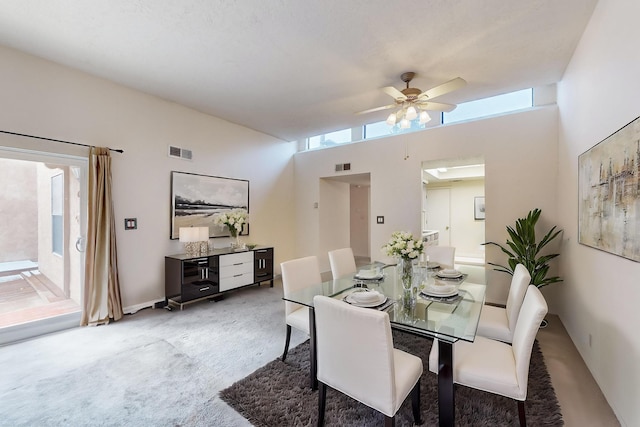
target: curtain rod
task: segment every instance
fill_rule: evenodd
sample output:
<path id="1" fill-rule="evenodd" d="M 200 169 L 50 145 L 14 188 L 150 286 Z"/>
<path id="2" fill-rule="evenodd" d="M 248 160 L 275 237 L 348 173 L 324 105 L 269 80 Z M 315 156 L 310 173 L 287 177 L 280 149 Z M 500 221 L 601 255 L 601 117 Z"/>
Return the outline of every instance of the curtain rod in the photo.
<path id="1" fill-rule="evenodd" d="M 0 133 L 3 133 L 18 136 L 31 138 L 44 140 L 63 143 L 74 145 L 83 146 L 88 147 L 95 148 L 95 146 L 79 143 L 60 140 L 43 137 L 35 136 L 31 135 L 12 132 L 8 131 L 0 130 Z M 121 149 L 117 149 L 107 148 L 111 151 L 121 153 L 125 152 Z"/>

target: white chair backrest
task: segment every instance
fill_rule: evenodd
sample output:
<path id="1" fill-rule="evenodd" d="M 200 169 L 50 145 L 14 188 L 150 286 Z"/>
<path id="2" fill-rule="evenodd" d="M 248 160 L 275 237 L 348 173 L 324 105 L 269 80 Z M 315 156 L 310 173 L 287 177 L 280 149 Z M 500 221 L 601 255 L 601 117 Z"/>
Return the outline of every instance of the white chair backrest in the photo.
<path id="1" fill-rule="evenodd" d="M 281 263 L 281 269 L 284 297 L 288 296 L 290 293 L 313 285 L 317 285 L 322 283 L 318 260 L 316 256 L 311 256 L 292 260 Z M 287 315 L 299 308 L 301 305 L 285 301 L 285 311 Z"/>
<path id="2" fill-rule="evenodd" d="M 525 266 L 519 263 L 514 270 L 506 304 L 506 313 L 508 321 L 509 330 L 513 333 L 524 298 L 531 280 L 531 276 Z"/>
<path id="3" fill-rule="evenodd" d="M 526 399 L 529 368 L 532 347 L 541 323 L 548 311 L 548 307 L 542 294 L 535 285 L 529 285 L 526 292 L 522 306 L 520 310 L 513 338 L 512 349 L 516 364 L 516 374 L 520 391 Z"/>
<path id="4" fill-rule="evenodd" d="M 441 267 L 450 269 L 454 269 L 455 257 L 455 247 L 449 246 L 425 246 L 425 253 L 429 258 L 429 262 L 437 262 Z"/>
<path id="5" fill-rule="evenodd" d="M 318 380 L 339 391 L 381 412 L 394 413 L 395 391 L 394 355 L 393 342 L 389 318 L 387 312 L 352 306 L 342 301 L 323 296 L 315 296 L 314 303 L 316 326 L 317 352 L 317 374 Z"/>
<path id="6" fill-rule="evenodd" d="M 332 275 L 334 280 L 340 277 L 356 272 L 356 266 L 353 252 L 351 248 L 343 248 L 328 252 Z"/>

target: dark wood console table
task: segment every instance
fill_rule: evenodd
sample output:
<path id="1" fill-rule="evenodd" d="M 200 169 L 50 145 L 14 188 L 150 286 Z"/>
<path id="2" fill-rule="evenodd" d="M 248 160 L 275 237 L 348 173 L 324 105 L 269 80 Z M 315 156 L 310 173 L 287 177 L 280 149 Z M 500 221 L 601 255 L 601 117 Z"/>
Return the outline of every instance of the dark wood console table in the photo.
<path id="1" fill-rule="evenodd" d="M 178 254 L 165 257 L 165 307 L 170 309 L 174 306 L 179 306 L 181 310 L 185 304 L 204 299 L 218 299 L 225 292 L 247 286 L 269 282 L 273 288 L 274 266 L 274 251 L 273 247 L 258 246 L 250 250 L 235 251 L 228 248 L 211 250 L 206 254 L 198 256 L 183 254 Z"/>

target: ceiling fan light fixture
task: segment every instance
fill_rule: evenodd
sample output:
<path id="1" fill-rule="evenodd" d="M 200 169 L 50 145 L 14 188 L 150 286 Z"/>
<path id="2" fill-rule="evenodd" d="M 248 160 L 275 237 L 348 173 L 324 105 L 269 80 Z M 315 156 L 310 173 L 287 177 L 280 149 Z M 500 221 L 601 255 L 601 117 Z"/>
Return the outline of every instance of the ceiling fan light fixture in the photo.
<path id="1" fill-rule="evenodd" d="M 422 111 L 420 114 L 419 124 L 424 124 L 428 123 L 431 119 L 431 118 L 427 112 L 428 111 Z"/>
<path id="2" fill-rule="evenodd" d="M 400 128 L 402 129 L 406 129 L 410 128 L 410 122 L 405 116 L 400 122 Z"/>
<path id="3" fill-rule="evenodd" d="M 414 106 L 409 106 L 406 113 L 405 117 L 410 121 L 415 119 L 418 115 L 416 110 Z"/>
<path id="4" fill-rule="evenodd" d="M 387 125 L 392 126 L 393 126 L 396 124 L 397 116 L 396 118 L 396 113 L 391 113 L 386 120 Z"/>

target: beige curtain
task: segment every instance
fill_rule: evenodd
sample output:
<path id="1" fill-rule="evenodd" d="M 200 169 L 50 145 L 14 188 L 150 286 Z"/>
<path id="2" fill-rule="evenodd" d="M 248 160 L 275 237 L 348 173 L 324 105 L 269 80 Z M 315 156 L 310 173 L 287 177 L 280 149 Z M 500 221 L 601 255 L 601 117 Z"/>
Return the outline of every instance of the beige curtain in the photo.
<path id="1" fill-rule="evenodd" d="M 112 199 L 111 166 L 110 152 L 108 148 L 98 147 L 92 147 L 90 155 L 88 195 L 88 223 L 85 266 L 85 285 L 81 326 L 107 324 L 111 320 L 119 320 L 123 315 L 120 293 L 116 255 L 116 233 Z"/>

